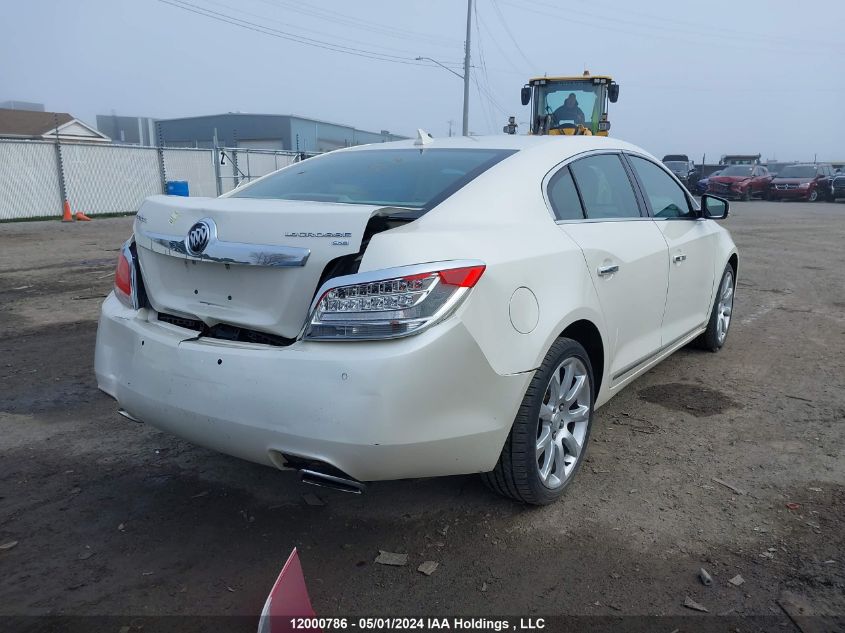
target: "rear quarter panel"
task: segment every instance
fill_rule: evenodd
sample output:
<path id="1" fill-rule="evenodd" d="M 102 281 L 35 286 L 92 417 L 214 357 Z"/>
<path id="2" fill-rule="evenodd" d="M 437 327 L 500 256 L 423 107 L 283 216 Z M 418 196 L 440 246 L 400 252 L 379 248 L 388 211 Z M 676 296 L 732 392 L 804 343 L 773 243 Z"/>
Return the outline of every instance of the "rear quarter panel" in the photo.
<path id="1" fill-rule="evenodd" d="M 581 319 L 591 320 L 602 334 L 606 356 L 609 349 L 599 303 L 581 249 L 554 223 L 541 192 L 541 182 L 553 162 L 546 168 L 542 165 L 532 169 L 490 170 L 416 222 L 375 236 L 364 255 L 360 271 L 424 262 L 458 259 L 478 259 L 486 263 L 487 269 L 458 314 L 497 373 L 508 374 L 532 371 L 539 366 L 552 343 L 569 324 Z M 536 298 L 539 311 L 536 326 L 526 334 L 518 331 L 511 322 L 510 303 L 515 291 L 522 287 L 529 288 Z"/>

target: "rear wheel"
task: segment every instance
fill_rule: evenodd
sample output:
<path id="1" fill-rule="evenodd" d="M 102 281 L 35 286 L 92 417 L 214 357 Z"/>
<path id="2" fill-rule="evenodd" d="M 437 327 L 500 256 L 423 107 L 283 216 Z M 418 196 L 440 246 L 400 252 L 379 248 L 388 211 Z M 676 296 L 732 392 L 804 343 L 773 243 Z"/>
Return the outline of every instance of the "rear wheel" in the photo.
<path id="1" fill-rule="evenodd" d="M 735 275 L 733 269 L 729 263 L 724 271 L 705 332 L 695 341 L 696 346 L 709 351 L 716 352 L 722 348 L 725 342 L 731 321 L 735 287 Z"/>
<path id="2" fill-rule="evenodd" d="M 591 363 L 585 349 L 576 341 L 562 337 L 554 343 L 532 379 L 494 470 L 483 475 L 483 479 L 491 489 L 500 494 L 529 504 L 546 505 L 558 499 L 573 479 L 583 460 L 588 445 L 593 415 L 593 375 Z"/>

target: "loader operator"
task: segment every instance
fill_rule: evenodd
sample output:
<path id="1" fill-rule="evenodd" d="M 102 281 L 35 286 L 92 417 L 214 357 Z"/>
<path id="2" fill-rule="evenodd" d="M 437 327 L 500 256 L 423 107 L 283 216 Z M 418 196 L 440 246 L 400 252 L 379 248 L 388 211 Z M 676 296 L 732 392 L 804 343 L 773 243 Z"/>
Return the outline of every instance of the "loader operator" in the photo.
<path id="1" fill-rule="evenodd" d="M 562 105 L 553 112 L 554 124 L 555 125 L 562 121 L 573 121 L 578 125 L 584 124 L 585 120 L 585 116 L 583 112 L 580 108 L 575 94 L 571 92 Z"/>

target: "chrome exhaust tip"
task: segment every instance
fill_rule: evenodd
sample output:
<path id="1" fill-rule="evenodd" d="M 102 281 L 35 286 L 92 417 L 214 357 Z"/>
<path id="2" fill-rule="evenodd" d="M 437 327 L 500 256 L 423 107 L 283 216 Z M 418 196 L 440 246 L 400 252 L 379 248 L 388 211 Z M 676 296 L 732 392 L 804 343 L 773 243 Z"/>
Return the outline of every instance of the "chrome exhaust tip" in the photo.
<path id="1" fill-rule="evenodd" d="M 143 423 L 143 421 L 139 419 L 138 419 L 132 415 L 124 409 L 123 410 L 122 408 L 118 410 L 118 414 L 133 422 L 138 423 Z"/>
<path id="2" fill-rule="evenodd" d="M 356 480 L 323 473 L 312 470 L 304 469 L 299 471 L 302 483 L 329 488 L 353 494 L 362 494 L 366 488 L 365 484 Z"/>

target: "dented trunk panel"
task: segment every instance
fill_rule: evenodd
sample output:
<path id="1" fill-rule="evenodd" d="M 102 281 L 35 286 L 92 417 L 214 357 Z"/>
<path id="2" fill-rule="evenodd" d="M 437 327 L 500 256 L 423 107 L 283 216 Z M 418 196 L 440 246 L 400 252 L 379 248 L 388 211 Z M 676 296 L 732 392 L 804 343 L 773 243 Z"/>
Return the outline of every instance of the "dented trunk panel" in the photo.
<path id="1" fill-rule="evenodd" d="M 225 323 L 294 339 L 299 334 L 326 264 L 335 258 L 359 252 L 368 219 L 380 208 L 373 206 L 296 201 L 235 198 L 188 198 L 153 196 L 144 202 L 136 217 L 134 231 L 142 274 L 150 303 L 155 310 L 199 319 L 210 326 Z M 201 219 L 211 219 L 216 227 L 217 240 L 253 251 L 252 246 L 289 247 L 309 250 L 304 265 L 280 266 L 262 263 L 262 258 L 252 256 L 253 264 L 208 261 L 188 253 L 184 241 L 192 226 Z M 167 248 L 164 237 L 173 239 Z"/>

